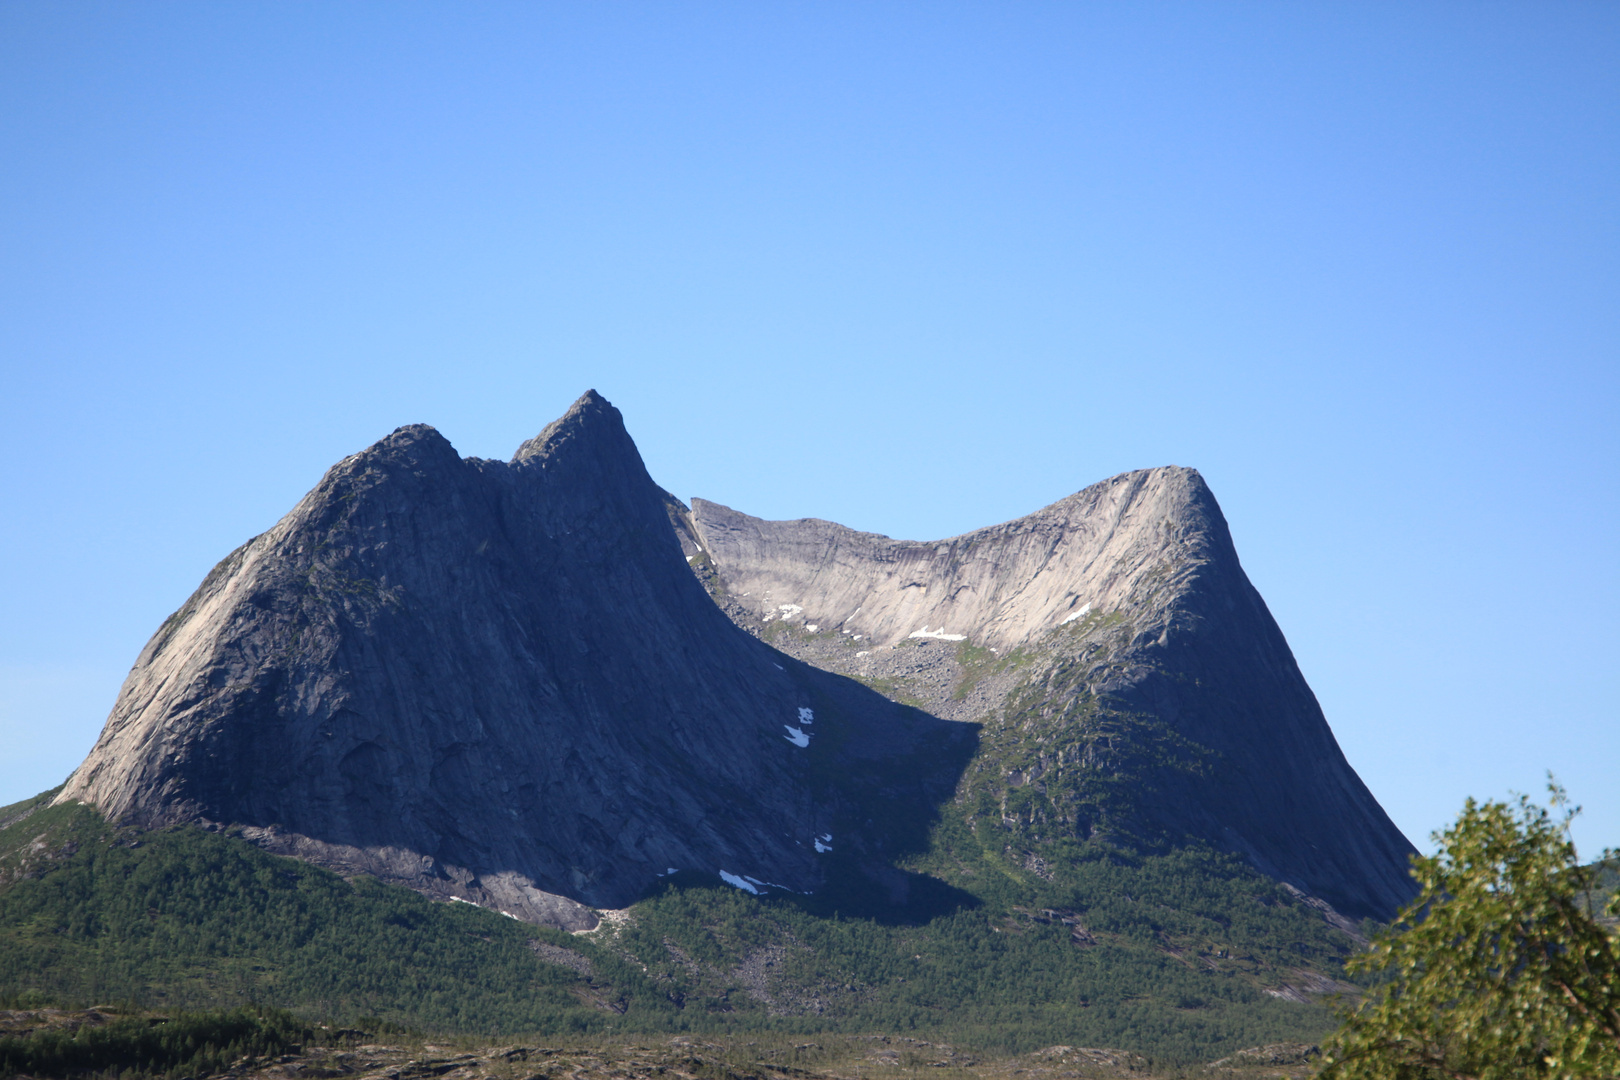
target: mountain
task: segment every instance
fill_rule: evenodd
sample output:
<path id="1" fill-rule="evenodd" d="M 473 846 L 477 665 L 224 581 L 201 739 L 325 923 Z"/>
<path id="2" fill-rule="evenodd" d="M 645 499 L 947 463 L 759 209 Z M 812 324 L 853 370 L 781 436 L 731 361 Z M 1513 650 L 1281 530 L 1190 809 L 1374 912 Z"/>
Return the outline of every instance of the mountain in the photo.
<path id="1" fill-rule="evenodd" d="M 669 498 L 650 478 L 617 410 L 592 391 L 505 462 L 463 458 L 430 426 L 408 426 L 339 463 L 281 522 L 228 555 L 146 645 L 121 690 L 100 739 L 55 802 L 90 804 L 115 822 L 151 827 L 180 822 L 231 830 L 271 851 L 572 930 L 596 925 L 592 908 L 623 908 L 670 871 L 698 870 L 748 885 L 809 892 L 823 885 L 828 841 L 882 873 L 892 829 L 868 808 L 872 798 L 931 804 L 949 796 L 976 731 L 896 704 L 859 684 L 792 661 L 731 625 L 687 568 L 665 511 Z"/>
<path id="2" fill-rule="evenodd" d="M 1168 467 L 1118 476 L 1017 521 L 930 544 L 896 541 L 821 521 L 765 522 L 700 499 L 686 507 L 652 482 L 617 410 L 592 391 L 505 462 L 463 458 L 430 426 L 408 426 L 337 464 L 284 519 L 225 558 L 143 649 L 96 745 L 54 802 L 91 805 L 114 823 L 150 828 L 182 822 L 230 832 L 270 851 L 564 929 L 586 929 L 680 871 L 718 877 L 750 891 L 810 894 L 842 910 L 942 910 L 983 901 L 987 882 L 1011 873 L 1039 891 L 1103 848 L 1162 854 L 1190 844 L 1236 854 L 1340 923 L 1388 915 L 1409 895 L 1408 846 L 1344 760 L 1274 621 L 1243 573 L 1218 506 L 1196 471 Z"/>
<path id="3" fill-rule="evenodd" d="M 1406 867 L 1413 850 L 1346 762 L 1274 619 L 1243 571 L 1217 501 L 1195 469 L 1167 467 L 1116 475 L 1023 518 L 933 543 L 898 541 L 819 520 L 766 522 L 702 499 L 672 511 L 685 551 L 735 624 L 810 663 L 854 677 L 941 716 L 982 726 L 982 746 L 955 799 L 989 841 L 1036 869 L 1058 856 L 1052 843 L 1106 837 L 1151 843 L 1199 840 L 1243 855 L 1255 868 L 1355 918 L 1388 916 L 1413 893 Z"/>
<path id="4" fill-rule="evenodd" d="M 1207 1062 L 1253 1046 L 1314 1041 L 1332 1024 L 1321 997 L 1338 991 L 1364 917 L 1386 918 L 1409 894 L 1405 843 L 1345 762 L 1275 623 L 1242 571 L 1218 506 L 1196 471 L 1168 467 L 1116 476 L 1022 519 L 931 544 L 897 541 L 820 521 L 766 522 L 700 499 L 685 505 L 652 482 L 618 412 L 593 391 L 505 462 L 462 458 L 432 427 L 408 426 L 337 464 L 284 519 L 225 558 L 147 644 L 122 688 L 99 742 L 64 787 L 0 811 L 0 1001 L 124 1001 L 163 1011 L 273 1004 L 326 1023 L 376 1018 L 434 1033 L 916 1033 L 1019 1054 L 1052 1046 L 1121 1047 L 1172 1064 Z"/>

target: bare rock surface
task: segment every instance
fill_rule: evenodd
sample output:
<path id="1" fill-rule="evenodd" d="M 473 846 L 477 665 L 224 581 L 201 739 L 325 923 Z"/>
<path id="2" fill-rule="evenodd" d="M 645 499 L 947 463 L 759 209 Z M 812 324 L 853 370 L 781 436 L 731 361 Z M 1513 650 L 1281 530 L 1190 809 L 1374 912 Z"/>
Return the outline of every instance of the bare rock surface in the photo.
<path id="1" fill-rule="evenodd" d="M 1246 857 L 1255 867 L 1315 898 L 1344 927 L 1366 916 L 1389 917 L 1413 892 L 1406 865 L 1413 850 L 1348 765 L 1276 622 L 1242 570 L 1222 512 L 1196 470 L 1167 466 L 1118 475 L 1020 519 L 940 541 L 900 541 L 819 520 L 764 521 L 702 499 L 669 508 L 689 564 L 734 623 L 791 655 L 942 717 L 982 724 L 981 754 L 956 795 L 985 828 L 1002 828 L 1009 847 L 1028 847 L 1027 863 L 1050 841 L 1104 835 L 1202 839 Z"/>
<path id="2" fill-rule="evenodd" d="M 837 830 L 860 846 L 859 823 L 843 824 L 838 784 L 868 766 L 892 773 L 895 798 L 947 796 L 954 779 L 877 767 L 920 746 L 971 745 L 971 731 L 898 706 L 860 685 L 790 661 L 728 622 L 687 570 L 665 509 L 669 497 L 651 481 L 616 409 L 591 391 L 507 462 L 462 458 L 434 428 L 410 425 L 337 464 L 284 519 L 225 558 L 148 643 L 123 686 L 99 741 L 56 800 L 89 802 L 115 820 L 145 826 L 186 821 L 232 829 L 274 851 L 572 930 L 596 925 L 592 907 L 624 907 L 670 869 L 706 871 L 808 892 L 823 876 L 814 837 Z"/>
<path id="3" fill-rule="evenodd" d="M 234 831 L 272 851 L 571 930 L 595 927 L 599 908 L 624 908 L 671 871 L 699 871 L 752 891 L 842 889 L 846 869 L 903 905 L 919 882 L 893 866 L 925 843 L 938 808 L 953 801 L 977 835 L 1037 877 L 1047 877 L 1065 842 L 1102 838 L 1153 844 L 1199 839 L 1233 852 L 1320 903 L 1330 921 L 1387 915 L 1410 895 L 1406 843 L 1346 763 L 1276 624 L 1242 571 L 1218 506 L 1195 470 L 1164 467 L 1116 476 L 1019 520 L 932 543 L 897 541 L 822 521 L 768 522 L 698 499 L 688 509 L 652 483 L 617 411 L 592 391 L 505 462 L 462 458 L 434 428 L 410 425 L 337 464 L 284 519 L 225 558 L 147 644 L 125 683 L 97 745 L 55 800 L 89 802 L 117 821 L 148 827 L 183 821 Z"/>
<path id="4" fill-rule="evenodd" d="M 892 645 L 905 639 L 972 640 L 980 646 L 1006 649 L 1031 640 L 1085 610 L 1113 610 L 1153 603 L 1154 593 L 1172 594 L 1180 579 L 1202 562 L 1211 536 L 1209 512 L 1219 513 L 1194 469 L 1162 468 L 1129 473 L 1092 486 L 1021 519 L 936 542 L 899 541 L 814 519 L 786 522 L 766 522 L 701 499 L 692 500 L 695 535 L 724 575 L 729 592 L 755 597 L 762 616 L 795 618 L 860 634 L 877 644 Z"/>

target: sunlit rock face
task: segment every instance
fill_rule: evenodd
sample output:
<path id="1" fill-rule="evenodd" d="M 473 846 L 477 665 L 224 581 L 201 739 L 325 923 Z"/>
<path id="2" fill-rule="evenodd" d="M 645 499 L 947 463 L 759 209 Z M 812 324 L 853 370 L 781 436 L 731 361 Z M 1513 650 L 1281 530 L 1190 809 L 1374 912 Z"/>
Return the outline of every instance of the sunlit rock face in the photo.
<path id="1" fill-rule="evenodd" d="M 1387 916 L 1412 894 L 1407 868 L 1412 849 L 1348 765 L 1272 616 L 1243 572 L 1217 502 L 1195 469 L 1164 467 L 1118 475 L 1020 519 L 937 542 L 898 541 L 819 520 L 763 521 L 699 498 L 676 522 L 685 550 L 736 623 L 807 662 L 866 680 L 945 717 L 983 724 L 983 747 L 957 801 L 995 803 L 988 826 L 1037 863 L 1054 840 L 1111 835 L 1153 841 L 1203 840 L 1246 856 L 1256 867 L 1354 916 Z"/>
<path id="2" fill-rule="evenodd" d="M 899 542 L 820 521 L 765 522 L 700 499 L 684 506 L 651 481 L 617 410 L 592 391 L 505 462 L 463 458 L 430 426 L 408 426 L 337 464 L 284 519 L 225 558 L 147 644 L 122 689 L 98 743 L 61 794 L 137 827 L 184 821 L 233 830 L 271 850 L 571 930 L 595 925 L 594 907 L 624 907 L 675 869 L 757 891 L 775 887 L 881 904 L 972 902 L 947 886 L 898 869 L 947 814 L 1029 874 L 1050 878 L 1079 842 L 1141 847 L 1209 843 L 1351 916 L 1387 915 L 1408 896 L 1407 845 L 1344 760 L 1276 625 L 1240 567 L 1219 509 L 1196 471 L 1168 467 L 1117 476 L 1020 520 L 934 543 Z"/>
<path id="3" fill-rule="evenodd" d="M 616 409 L 591 391 L 507 462 L 464 459 L 430 426 L 408 426 L 340 463 L 275 527 L 228 555 L 148 643 L 123 687 L 101 737 L 58 799 L 89 802 L 117 820 L 145 826 L 186 820 L 234 828 L 272 850 L 571 929 L 595 925 L 588 906 L 623 907 L 669 870 L 702 870 L 809 892 L 823 877 L 816 839 L 841 828 L 837 778 L 923 742 L 969 745 L 971 731 L 898 707 L 862 686 L 793 662 L 731 625 L 688 571 L 665 509 L 669 497 L 651 481 Z M 916 775 L 907 797 L 947 797 L 955 778 Z"/>

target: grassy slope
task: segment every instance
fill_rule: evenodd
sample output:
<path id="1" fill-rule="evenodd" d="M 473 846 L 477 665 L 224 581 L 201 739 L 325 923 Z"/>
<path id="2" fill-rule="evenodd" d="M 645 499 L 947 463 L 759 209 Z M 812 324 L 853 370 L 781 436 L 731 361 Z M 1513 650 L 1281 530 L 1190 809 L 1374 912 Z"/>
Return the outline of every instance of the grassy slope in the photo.
<path id="1" fill-rule="evenodd" d="M 114 829 L 85 807 L 40 808 L 0 831 L 0 996 L 37 992 L 65 1002 L 120 1001 L 151 1007 L 197 1009 L 251 1003 L 290 1008 L 307 1017 L 347 1021 L 367 1013 L 429 1030 L 475 1034 L 799 1031 L 922 1032 L 1009 1053 L 1055 1044 L 1123 1046 L 1168 1061 L 1207 1060 L 1240 1047 L 1317 1037 L 1330 1023 L 1324 1008 L 1283 1002 L 1263 992 L 1301 966 L 1334 975 L 1352 943 L 1275 885 L 1224 857 L 1193 849 L 1140 857 L 1099 845 L 1074 845 L 1056 868 L 1035 876 L 982 844 L 963 818 L 947 814 L 907 869 L 965 890 L 914 888 L 912 906 L 896 909 L 876 899 L 856 867 L 836 865 L 824 895 L 753 897 L 697 875 L 680 874 L 634 908 L 632 920 L 583 937 L 545 931 L 468 905 L 432 903 L 408 891 L 336 875 L 264 852 L 230 836 L 185 827 L 137 835 Z M 0 809 L 2 822 L 28 807 Z"/>

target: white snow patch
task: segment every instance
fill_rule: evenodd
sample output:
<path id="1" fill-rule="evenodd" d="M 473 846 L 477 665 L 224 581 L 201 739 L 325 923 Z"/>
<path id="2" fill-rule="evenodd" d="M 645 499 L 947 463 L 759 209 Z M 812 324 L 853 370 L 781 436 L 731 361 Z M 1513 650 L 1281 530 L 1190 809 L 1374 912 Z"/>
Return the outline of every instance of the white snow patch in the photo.
<path id="1" fill-rule="evenodd" d="M 814 720 L 813 709 L 806 707 L 798 707 L 798 716 L 801 723 L 812 723 Z"/>
<path id="2" fill-rule="evenodd" d="M 819 853 L 823 853 L 832 851 L 832 835 L 828 833 L 814 839 L 815 850 Z"/>
<path id="3" fill-rule="evenodd" d="M 726 883 L 755 895 L 759 895 L 759 890 L 745 877 L 730 873 L 724 870 L 720 870 L 719 875 Z"/>
<path id="4" fill-rule="evenodd" d="M 865 650 L 856 652 L 856 658 L 866 657 L 871 655 L 869 651 L 863 651 Z"/>
<path id="5" fill-rule="evenodd" d="M 819 626 L 815 624 L 807 624 L 805 628 L 810 632 L 816 632 L 819 630 Z"/>
<path id="6" fill-rule="evenodd" d="M 471 905 L 469 906 L 481 906 L 475 902 L 458 897 L 453 896 L 449 898 L 452 902 L 458 902 Z"/>
<path id="7" fill-rule="evenodd" d="M 1092 605 L 1088 602 L 1079 609 L 1073 612 L 1063 619 L 1060 625 L 1065 625 L 1081 618 L 1090 612 Z"/>
<path id="8" fill-rule="evenodd" d="M 748 875 L 737 875 L 721 869 L 718 875 L 727 883 L 755 895 L 761 895 L 764 889 L 777 889 L 787 892 L 794 892 L 795 890 Z"/>
<path id="9" fill-rule="evenodd" d="M 780 671 L 785 671 L 785 669 L 782 665 L 773 663 L 773 667 L 774 666 Z"/>
<path id="10" fill-rule="evenodd" d="M 694 560 L 695 556 L 686 556 L 686 561 L 689 563 Z"/>
<path id="11" fill-rule="evenodd" d="M 947 641 L 961 641 L 966 640 L 966 635 L 946 633 L 943 625 L 936 631 L 930 631 L 925 625 L 921 630 L 915 631 L 907 636 L 912 639 L 935 639 Z"/>
<path id="12" fill-rule="evenodd" d="M 668 876 L 678 872 L 678 868 L 671 868 L 655 876 L 659 877 Z"/>
<path id="13" fill-rule="evenodd" d="M 853 636 L 853 640 L 859 641 L 863 639 L 864 635 L 857 634 Z"/>
<path id="14" fill-rule="evenodd" d="M 788 733 L 784 738 L 800 748 L 807 748 L 810 742 L 810 738 L 809 734 L 796 727 L 785 725 L 784 726 Z"/>
<path id="15" fill-rule="evenodd" d="M 761 889 L 770 888 L 781 890 L 787 892 L 797 892 L 779 884 L 761 880 L 751 876 L 745 875 L 746 880 Z"/>
<path id="16" fill-rule="evenodd" d="M 518 919 L 518 917 L 509 912 L 503 911 L 500 913 L 509 918 L 516 920 Z"/>
<path id="17" fill-rule="evenodd" d="M 797 615 L 802 613 L 803 609 L 801 606 L 794 604 L 786 604 L 784 605 L 779 605 L 779 610 L 783 613 L 782 617 L 786 618 Z"/>

